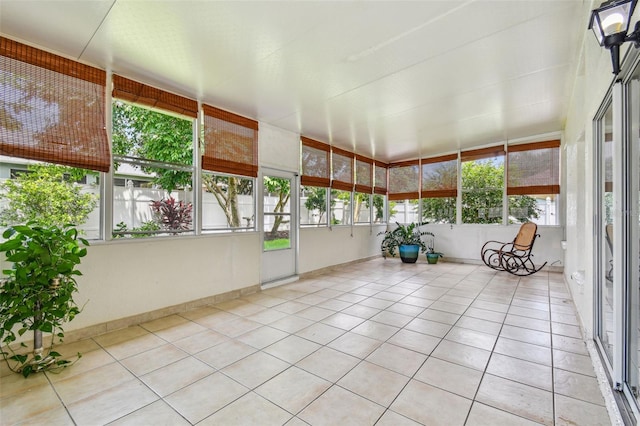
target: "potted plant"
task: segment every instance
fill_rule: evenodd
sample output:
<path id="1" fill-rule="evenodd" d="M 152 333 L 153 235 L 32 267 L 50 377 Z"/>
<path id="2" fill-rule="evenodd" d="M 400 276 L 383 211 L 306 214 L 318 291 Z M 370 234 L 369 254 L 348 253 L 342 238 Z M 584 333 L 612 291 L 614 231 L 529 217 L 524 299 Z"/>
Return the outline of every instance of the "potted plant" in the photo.
<path id="1" fill-rule="evenodd" d="M 88 245 L 87 241 L 78 236 L 78 230 L 71 225 L 60 227 L 53 225 L 39 225 L 33 221 L 24 225 L 10 227 L 3 234 L 4 241 L 0 246 L 0 252 L 5 253 L 7 262 L 12 262 L 12 268 L 3 270 L 4 278 L 0 284 L 0 339 L 3 357 L 13 371 L 21 373 L 25 377 L 34 372 L 64 367 L 72 362 L 60 358 L 60 354 L 52 350 L 55 338 L 61 341 L 64 336 L 62 324 L 72 320 L 80 311 L 73 299 L 73 293 L 77 291 L 77 285 L 75 277 L 82 274 L 76 268 L 88 251 L 81 245 Z M 18 337 L 30 330 L 34 332 L 33 355 L 16 353 L 11 347 Z M 43 350 L 43 333 L 52 333 L 51 343 L 47 349 Z M 20 346 L 26 347 L 23 341 Z"/>
<path id="2" fill-rule="evenodd" d="M 426 232 L 423 234 L 428 236 L 426 246 L 427 246 L 426 253 L 426 257 L 429 264 L 437 264 L 439 258 L 443 257 L 443 253 L 435 251 L 435 235 L 431 232 Z"/>
<path id="3" fill-rule="evenodd" d="M 383 258 L 387 255 L 394 256 L 397 248 L 401 258 L 404 263 L 415 263 L 419 255 L 419 251 L 426 252 L 427 248 L 421 237 L 427 233 L 418 229 L 422 224 L 414 223 L 403 225 L 396 222 L 397 227 L 392 230 L 382 232 L 377 235 L 384 235 L 381 245 L 381 249 L 383 253 Z"/>

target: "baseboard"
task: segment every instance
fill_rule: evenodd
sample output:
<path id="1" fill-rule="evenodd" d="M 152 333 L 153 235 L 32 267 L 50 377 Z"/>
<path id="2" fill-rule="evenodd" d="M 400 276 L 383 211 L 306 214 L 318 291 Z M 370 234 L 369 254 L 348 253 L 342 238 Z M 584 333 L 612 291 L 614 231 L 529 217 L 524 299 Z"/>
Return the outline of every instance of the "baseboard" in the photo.
<path id="1" fill-rule="evenodd" d="M 327 273 L 343 267 L 364 262 L 367 261 L 380 258 L 382 255 L 374 255 L 367 257 L 333 265 L 302 273 L 299 274 L 299 278 L 301 279 L 313 277 Z"/>
<path id="2" fill-rule="evenodd" d="M 165 317 L 170 315 L 183 313 L 203 306 L 212 305 L 239 298 L 251 294 L 259 292 L 261 289 L 259 284 L 235 290 L 159 309 L 135 315 L 85 327 L 74 330 L 65 330 L 64 344 L 70 343 L 98 336 L 102 334 L 121 329 L 142 324 L 157 319 Z M 26 339 L 17 342 L 11 345 L 11 349 L 17 352 L 23 353 L 27 350 L 32 350 L 32 336 L 25 335 Z M 43 341 L 45 347 L 49 345 L 51 341 L 51 335 L 45 335 Z M 27 348 L 22 347 L 21 343 L 27 344 Z"/>

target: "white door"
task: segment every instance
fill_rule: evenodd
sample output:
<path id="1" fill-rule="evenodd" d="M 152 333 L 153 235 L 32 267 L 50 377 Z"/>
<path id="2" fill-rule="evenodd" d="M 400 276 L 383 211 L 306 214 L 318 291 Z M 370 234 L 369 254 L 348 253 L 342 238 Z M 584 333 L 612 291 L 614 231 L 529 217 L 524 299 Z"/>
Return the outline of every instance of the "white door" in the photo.
<path id="1" fill-rule="evenodd" d="M 298 185 L 296 175 L 292 173 L 272 170 L 263 170 L 259 183 L 262 218 L 262 245 L 263 249 L 261 275 L 261 282 L 263 286 L 293 279 L 297 273 L 297 232 L 298 226 L 297 203 Z"/>

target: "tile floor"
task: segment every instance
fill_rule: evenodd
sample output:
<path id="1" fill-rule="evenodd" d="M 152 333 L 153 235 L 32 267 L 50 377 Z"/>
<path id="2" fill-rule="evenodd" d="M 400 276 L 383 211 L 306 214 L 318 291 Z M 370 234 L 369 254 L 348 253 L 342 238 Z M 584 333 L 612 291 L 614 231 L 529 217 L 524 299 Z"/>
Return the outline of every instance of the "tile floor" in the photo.
<path id="1" fill-rule="evenodd" d="M 84 353 L 81 361 L 59 374 L 34 375 L 28 379 L 1 369 L 0 416 L 1 424 L 154 425 L 417 425 L 604 425 L 610 422 L 562 275 L 544 272 L 521 279 L 482 266 L 447 263 L 403 265 L 396 259 L 377 259 L 213 306 L 209 306 L 58 347 L 62 354 Z"/>

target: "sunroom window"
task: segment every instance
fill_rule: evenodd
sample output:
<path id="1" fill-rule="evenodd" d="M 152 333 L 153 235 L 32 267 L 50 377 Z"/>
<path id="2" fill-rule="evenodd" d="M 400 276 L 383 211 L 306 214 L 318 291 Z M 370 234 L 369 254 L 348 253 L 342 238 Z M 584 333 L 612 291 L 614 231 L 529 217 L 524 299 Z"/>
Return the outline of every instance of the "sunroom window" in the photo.
<path id="1" fill-rule="evenodd" d="M 114 179 L 113 194 L 113 237 L 141 237 L 159 235 L 178 235 L 193 232 L 193 177 L 194 173 L 193 158 L 193 124 L 197 108 L 185 115 L 164 110 L 156 110 L 115 99 L 112 106 L 113 126 Z M 124 90 L 129 87 L 126 83 L 139 84 L 120 78 L 115 85 L 114 96 L 135 100 Z"/>

